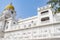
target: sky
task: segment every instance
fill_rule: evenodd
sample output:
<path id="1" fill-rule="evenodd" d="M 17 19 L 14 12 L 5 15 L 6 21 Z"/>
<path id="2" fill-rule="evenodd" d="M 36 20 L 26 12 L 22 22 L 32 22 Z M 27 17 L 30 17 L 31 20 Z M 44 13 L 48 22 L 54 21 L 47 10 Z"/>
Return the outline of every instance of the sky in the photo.
<path id="1" fill-rule="evenodd" d="M 12 1 L 12 5 L 15 7 L 16 15 L 17 13 L 16 18 L 26 18 L 31 17 L 37 15 L 37 8 L 40 7 L 47 5 L 48 0 L 0 0 L 0 13 L 4 10 L 5 6 L 11 3 Z"/>

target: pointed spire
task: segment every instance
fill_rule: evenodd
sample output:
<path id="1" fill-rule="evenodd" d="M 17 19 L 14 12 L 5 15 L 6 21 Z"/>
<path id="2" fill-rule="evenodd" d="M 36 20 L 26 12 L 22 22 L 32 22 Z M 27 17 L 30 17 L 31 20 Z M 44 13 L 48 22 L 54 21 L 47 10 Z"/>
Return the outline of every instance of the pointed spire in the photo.
<path id="1" fill-rule="evenodd" d="M 12 2 L 9 4 L 12 5 Z"/>

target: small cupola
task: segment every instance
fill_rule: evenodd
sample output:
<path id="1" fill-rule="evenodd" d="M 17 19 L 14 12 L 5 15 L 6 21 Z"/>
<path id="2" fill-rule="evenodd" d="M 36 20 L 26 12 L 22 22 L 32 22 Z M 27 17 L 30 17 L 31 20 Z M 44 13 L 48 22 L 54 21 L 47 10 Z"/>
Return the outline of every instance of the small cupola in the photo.
<path id="1" fill-rule="evenodd" d="M 14 10 L 14 5 L 13 7 L 12 3 L 8 4 L 5 8 L 5 10 L 8 9 Z"/>

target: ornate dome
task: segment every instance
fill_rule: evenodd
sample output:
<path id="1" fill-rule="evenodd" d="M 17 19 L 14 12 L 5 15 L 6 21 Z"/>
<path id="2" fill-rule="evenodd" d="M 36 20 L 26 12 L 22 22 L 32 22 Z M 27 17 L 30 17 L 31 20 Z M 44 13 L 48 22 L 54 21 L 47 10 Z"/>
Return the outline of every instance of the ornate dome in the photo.
<path id="1" fill-rule="evenodd" d="M 14 10 L 14 6 L 11 4 L 10 4 L 6 6 L 5 9 L 9 9 Z"/>

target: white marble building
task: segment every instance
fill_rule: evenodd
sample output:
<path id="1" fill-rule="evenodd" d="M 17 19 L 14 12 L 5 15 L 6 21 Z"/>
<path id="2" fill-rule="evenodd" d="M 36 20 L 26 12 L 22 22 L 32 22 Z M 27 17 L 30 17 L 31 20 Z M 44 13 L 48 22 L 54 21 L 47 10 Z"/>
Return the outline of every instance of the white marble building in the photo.
<path id="1" fill-rule="evenodd" d="M 60 38 L 60 13 L 53 14 L 55 13 L 52 11 L 51 5 L 48 5 L 37 9 L 37 15 L 35 16 L 24 19 L 18 19 L 20 20 L 15 19 L 16 13 L 16 12 L 13 5 L 11 4 L 9 4 L 9 6 L 8 4 L 2 12 L 0 18 L 0 40 L 59 40 Z"/>

